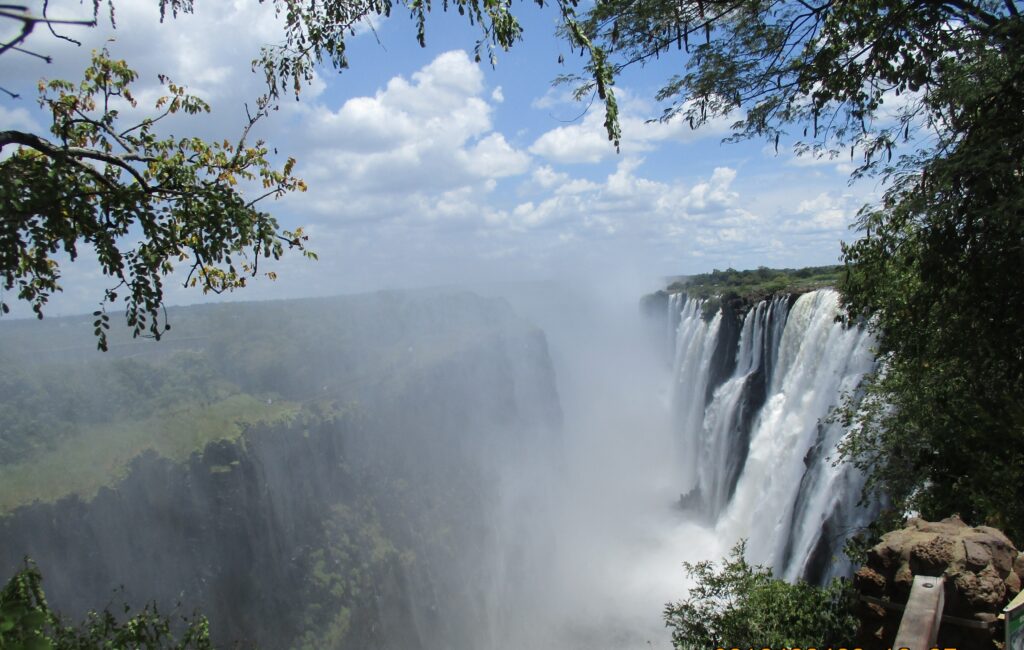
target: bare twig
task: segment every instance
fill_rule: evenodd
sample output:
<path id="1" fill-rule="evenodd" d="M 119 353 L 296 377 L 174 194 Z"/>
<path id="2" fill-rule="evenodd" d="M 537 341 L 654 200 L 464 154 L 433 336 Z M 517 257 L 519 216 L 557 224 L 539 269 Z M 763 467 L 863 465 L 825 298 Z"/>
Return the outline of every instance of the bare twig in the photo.
<path id="1" fill-rule="evenodd" d="M 0 17 L 4 17 L 22 20 L 22 32 L 12 40 L 0 46 L 0 55 L 13 48 L 25 40 L 34 29 L 36 21 L 27 16 L 27 14 L 21 15 L 14 13 L 9 13 L 5 10 L 0 9 Z"/>
<path id="2" fill-rule="evenodd" d="M 0 55 L 21 44 L 33 31 L 37 23 L 43 23 L 48 25 L 59 24 L 88 26 L 92 27 L 96 25 L 95 19 L 87 21 L 81 20 L 52 19 L 45 16 L 34 16 L 30 14 L 27 7 L 19 5 L 0 5 L 0 18 L 6 18 L 22 22 L 22 29 L 20 33 L 7 43 L 0 45 Z"/>
<path id="3" fill-rule="evenodd" d="M 45 61 L 48 65 L 54 61 L 51 56 L 39 54 L 26 49 L 21 47 L 16 46 L 11 48 L 16 51 L 38 58 Z"/>
<path id="4" fill-rule="evenodd" d="M 81 46 L 81 42 L 72 38 L 56 32 L 52 23 L 48 22 L 46 23 L 51 33 L 58 38 L 72 43 L 78 46 Z M 49 0 L 44 0 L 42 12 L 44 18 L 48 18 L 48 10 Z"/>

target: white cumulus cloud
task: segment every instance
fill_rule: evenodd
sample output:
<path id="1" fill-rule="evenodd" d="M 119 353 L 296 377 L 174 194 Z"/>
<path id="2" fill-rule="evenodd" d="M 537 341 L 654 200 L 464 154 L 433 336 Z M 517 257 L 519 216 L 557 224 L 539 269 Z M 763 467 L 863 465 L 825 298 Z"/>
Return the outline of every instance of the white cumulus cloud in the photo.
<path id="1" fill-rule="evenodd" d="M 666 122 L 648 120 L 653 111 L 649 104 L 620 89 L 619 93 L 620 105 L 619 121 L 622 132 L 620 147 L 622 153 L 633 154 L 649 151 L 666 142 L 687 143 L 701 138 L 720 137 L 728 131 L 729 120 L 717 119 L 695 131 L 684 120 L 676 119 Z M 605 125 L 605 113 L 602 105 L 595 103 L 587 111 L 580 122 L 553 128 L 539 136 L 529 148 L 531 153 L 557 163 L 599 163 L 616 155 L 615 148 L 609 139 Z"/>
<path id="2" fill-rule="evenodd" d="M 452 209 L 454 197 L 463 205 L 471 196 L 485 197 L 498 179 L 528 173 L 532 159 L 527 152 L 514 147 L 493 125 L 494 98 L 486 92 L 482 70 L 465 51 L 457 50 L 443 53 L 408 78 L 396 75 L 372 96 L 352 97 L 335 109 L 321 101 L 307 106 L 303 124 L 313 126 L 298 134 L 306 151 L 298 172 L 310 181 L 311 206 L 326 219 L 415 218 L 433 210 L 422 208 L 437 203 L 441 214 L 470 216 L 473 211 Z M 389 209 L 381 210 L 381 202 L 389 204 Z"/>

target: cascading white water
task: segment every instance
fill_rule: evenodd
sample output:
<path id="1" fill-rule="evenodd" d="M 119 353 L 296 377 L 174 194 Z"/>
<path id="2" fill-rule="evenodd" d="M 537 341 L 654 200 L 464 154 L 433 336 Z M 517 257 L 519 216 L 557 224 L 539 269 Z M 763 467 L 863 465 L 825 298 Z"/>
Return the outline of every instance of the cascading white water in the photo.
<path id="1" fill-rule="evenodd" d="M 784 315 L 778 315 L 774 322 L 770 317 L 786 307 L 785 300 L 778 299 L 770 303 L 762 301 L 752 308 L 745 317 L 739 339 L 735 371 L 729 379 L 715 390 L 710 403 L 705 407 L 702 434 L 701 457 L 698 466 L 698 483 L 706 511 L 713 517 L 717 516 L 728 502 L 746 454 L 747 433 L 744 421 L 745 410 L 756 407 L 753 383 L 759 373 L 763 384 L 768 365 L 763 366 L 766 344 L 765 335 L 781 329 L 780 322 L 784 323 Z"/>
<path id="2" fill-rule="evenodd" d="M 673 408 L 677 421 L 679 448 L 678 455 L 681 465 L 681 488 L 685 494 L 697 485 L 698 477 L 697 473 L 704 406 L 709 378 L 709 371 L 722 318 L 721 312 L 715 314 L 709 322 L 703 318 L 704 302 L 699 300 L 687 300 L 681 304 L 681 314 L 677 331 L 673 372 Z"/>
<path id="3" fill-rule="evenodd" d="M 681 447 L 690 455 L 684 462 L 683 489 L 697 487 L 702 511 L 714 518 L 716 533 L 723 539 L 748 538 L 748 559 L 773 567 L 782 577 L 821 580 L 845 570 L 845 563 L 833 561 L 846 535 L 867 521 L 869 513 L 856 507 L 863 478 L 849 465 L 833 466 L 834 450 L 844 431 L 839 424 L 822 422 L 844 393 L 852 391 L 873 365 L 870 335 L 862 328 L 847 328 L 836 322 L 838 295 L 829 289 L 802 295 L 793 303 L 788 296 L 758 303 L 745 314 L 739 336 L 734 372 L 707 399 L 709 361 L 720 341 L 722 310 L 709 323 L 702 320 L 703 302 L 673 295 L 669 308 L 681 312 L 676 343 L 675 390 Z"/>

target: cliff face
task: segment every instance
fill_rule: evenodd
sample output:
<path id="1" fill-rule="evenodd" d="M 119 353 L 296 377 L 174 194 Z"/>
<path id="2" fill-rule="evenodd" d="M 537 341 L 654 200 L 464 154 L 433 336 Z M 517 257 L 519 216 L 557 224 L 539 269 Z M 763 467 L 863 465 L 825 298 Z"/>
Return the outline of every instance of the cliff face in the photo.
<path id="1" fill-rule="evenodd" d="M 58 610 L 75 615 L 121 597 L 111 591 L 124 586 L 123 600 L 136 604 L 153 598 L 165 610 L 179 602 L 205 612 L 213 622 L 217 638 L 257 640 L 267 647 L 284 647 L 297 631 L 297 622 L 288 615 L 302 592 L 309 563 L 303 548 L 323 545 L 324 531 L 320 521 L 333 503 L 344 503 L 357 495 L 358 488 L 344 466 L 343 420 L 318 422 L 311 430 L 285 426 L 272 430 L 250 430 L 241 441 L 212 443 L 182 465 L 149 453 L 134 460 L 128 477 L 114 488 L 104 488 L 91 501 L 67 497 L 54 504 L 23 507 L 2 521 L 4 566 L 11 566 L 23 553 L 32 555 L 43 571 L 50 601 Z"/>
<path id="2" fill-rule="evenodd" d="M 280 374 L 238 374 L 250 387 L 261 382 L 302 403 L 299 413 L 285 422 L 250 425 L 238 439 L 213 441 L 181 463 L 147 452 L 132 461 L 125 478 L 87 499 L 74 496 L 18 508 L 0 520 L 0 570 L 12 574 L 26 553 L 39 563 L 53 608 L 75 616 L 88 609 L 154 600 L 166 613 L 177 605 L 209 615 L 215 641 L 273 648 L 473 648 L 487 600 L 478 579 L 496 554 L 499 522 L 492 517 L 501 471 L 527 454 L 545 455 L 556 446 L 560 412 L 544 336 L 515 318 L 505 304 L 470 296 L 397 295 L 373 299 L 355 311 L 333 310 L 339 343 L 315 356 L 288 359 Z M 222 345 L 200 352 L 218 358 L 216 368 L 252 368 L 253 358 L 232 358 Z M 247 348 L 268 368 L 275 361 L 256 335 Z M 294 366 L 306 363 L 308 372 L 296 382 Z M 334 373 L 325 359 L 346 360 Z"/>

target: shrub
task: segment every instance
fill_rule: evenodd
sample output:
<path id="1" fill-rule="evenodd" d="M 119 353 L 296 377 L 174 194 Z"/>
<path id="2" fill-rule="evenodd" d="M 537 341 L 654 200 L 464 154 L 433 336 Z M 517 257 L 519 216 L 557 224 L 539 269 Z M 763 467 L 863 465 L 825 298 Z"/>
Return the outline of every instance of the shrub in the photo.
<path id="1" fill-rule="evenodd" d="M 853 638 L 857 623 L 851 613 L 852 593 L 848 583 L 837 579 L 826 587 L 818 587 L 802 581 L 792 584 L 773 578 L 770 568 L 748 564 L 744 558 L 746 542 L 742 541 L 735 546 L 719 570 L 712 562 L 684 563 L 685 572 L 696 581 L 687 599 L 667 605 L 665 609 L 666 626 L 671 628 L 674 647 L 687 650 L 726 647 L 839 647 Z"/>
<path id="2" fill-rule="evenodd" d="M 28 561 L 25 568 L 15 574 L 0 593 L 0 650 L 104 650 L 112 648 L 130 648 L 134 650 L 212 650 L 207 620 L 201 616 L 180 619 L 181 625 L 163 616 L 151 605 L 121 623 L 109 610 L 88 613 L 80 625 L 69 625 L 50 609 L 41 586 L 42 578 L 36 566 Z M 130 609 L 126 606 L 124 612 L 127 616 Z"/>

